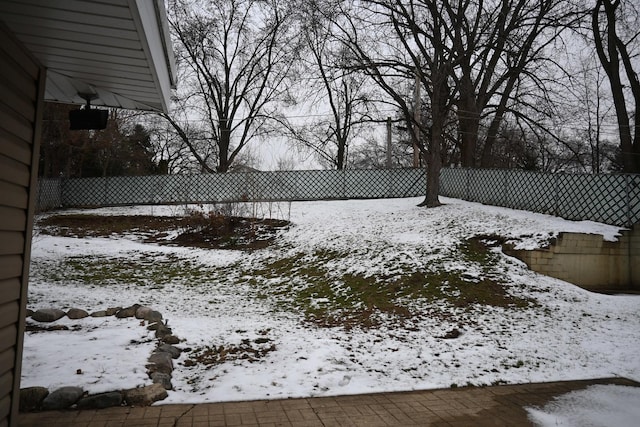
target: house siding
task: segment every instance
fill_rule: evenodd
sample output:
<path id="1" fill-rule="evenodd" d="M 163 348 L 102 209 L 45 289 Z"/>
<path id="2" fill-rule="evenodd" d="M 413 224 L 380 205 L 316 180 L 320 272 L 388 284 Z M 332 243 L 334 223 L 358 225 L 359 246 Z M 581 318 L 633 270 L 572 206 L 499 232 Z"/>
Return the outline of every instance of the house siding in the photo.
<path id="1" fill-rule="evenodd" d="M 33 211 L 38 162 L 40 125 L 44 95 L 45 70 L 30 56 L 4 24 L 0 23 L 0 89 L 2 93 L 0 100 L 0 427 L 18 425 L 20 373 L 24 330 Z"/>

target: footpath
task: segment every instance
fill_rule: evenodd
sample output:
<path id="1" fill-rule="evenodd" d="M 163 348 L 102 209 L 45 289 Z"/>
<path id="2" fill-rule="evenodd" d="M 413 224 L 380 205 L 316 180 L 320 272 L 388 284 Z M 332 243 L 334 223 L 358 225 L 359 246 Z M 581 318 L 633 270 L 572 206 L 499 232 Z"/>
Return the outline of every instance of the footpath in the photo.
<path id="1" fill-rule="evenodd" d="M 20 414 L 18 426 L 23 427 L 117 427 L 121 426 L 140 427 L 185 427 L 230 426 L 256 427 L 277 426 L 325 427 L 332 426 L 524 426 L 531 425 L 525 407 L 540 407 L 558 396 L 597 384 L 613 384 L 640 387 L 640 383 L 622 378 L 600 379 L 483 387 L 474 387 L 327 397 L 195 404 L 173 404 L 144 407 L 118 407 L 96 410 L 82 410 L 52 411 Z"/>

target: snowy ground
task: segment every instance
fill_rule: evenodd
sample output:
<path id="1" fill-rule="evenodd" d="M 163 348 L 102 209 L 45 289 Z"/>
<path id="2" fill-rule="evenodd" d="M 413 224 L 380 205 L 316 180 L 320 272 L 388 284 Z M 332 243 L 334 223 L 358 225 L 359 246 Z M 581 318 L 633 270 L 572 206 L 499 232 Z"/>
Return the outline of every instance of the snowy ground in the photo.
<path id="1" fill-rule="evenodd" d="M 529 271 L 524 264 L 495 250 L 489 266 L 461 254 L 460 247 L 467 238 L 479 235 L 502 235 L 520 248 L 537 248 L 562 231 L 597 233 L 615 241 L 619 228 L 591 222 L 573 222 L 549 216 L 442 198 L 444 206 L 434 209 L 417 208 L 415 199 L 297 202 L 270 212 L 294 224 L 281 233 L 274 247 L 252 252 L 196 249 L 146 244 L 136 237 L 70 238 L 35 235 L 28 308 L 82 308 L 89 311 L 141 303 L 163 312 L 175 334 L 184 339 L 180 347 L 193 349 L 178 360 L 173 376 L 174 389 L 163 403 L 196 402 L 334 395 L 461 386 L 582 379 L 617 376 L 640 380 L 640 296 L 602 295 Z M 81 385 L 91 393 L 149 383 L 142 371 L 152 345 L 152 334 L 134 320 L 90 319 L 72 321 L 76 330 L 26 333 L 21 387 Z M 401 319 L 388 313 L 377 313 L 374 327 L 323 327 L 304 321 L 305 313 L 297 306 L 320 307 L 333 302 L 320 294 L 299 292 L 306 287 L 304 268 L 316 268 L 321 260 L 333 291 L 350 300 L 341 278 L 351 275 L 359 277 L 394 278 L 417 271 L 463 276 L 477 282 L 487 277 L 502 283 L 509 295 L 527 303 L 512 307 L 477 303 L 458 307 L 446 283 L 436 285 L 448 297 L 400 302 L 417 316 Z M 222 364 L 182 366 L 196 352 L 221 347 L 237 350 L 240 355 L 253 351 L 252 358 L 229 357 Z M 177 213 L 177 207 L 98 208 L 84 213 L 169 215 Z M 292 263 L 291 275 L 264 273 L 282 258 Z M 87 277 L 79 263 L 88 263 L 104 273 Z M 462 333 L 455 339 L 442 338 L 455 328 Z M 108 276 L 109 269 L 120 273 Z"/>

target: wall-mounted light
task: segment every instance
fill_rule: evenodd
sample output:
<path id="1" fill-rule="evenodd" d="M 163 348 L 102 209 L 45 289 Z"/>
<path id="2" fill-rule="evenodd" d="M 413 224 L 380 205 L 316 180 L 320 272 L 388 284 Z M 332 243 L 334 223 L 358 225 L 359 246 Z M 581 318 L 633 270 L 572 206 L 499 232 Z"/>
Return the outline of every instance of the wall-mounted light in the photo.
<path id="1" fill-rule="evenodd" d="M 96 109 L 90 109 L 90 101 L 97 96 L 93 94 L 83 93 L 78 93 L 79 96 L 86 100 L 86 104 L 84 109 L 73 110 L 69 112 L 70 130 L 100 130 L 106 128 L 108 117 L 108 110 Z"/>

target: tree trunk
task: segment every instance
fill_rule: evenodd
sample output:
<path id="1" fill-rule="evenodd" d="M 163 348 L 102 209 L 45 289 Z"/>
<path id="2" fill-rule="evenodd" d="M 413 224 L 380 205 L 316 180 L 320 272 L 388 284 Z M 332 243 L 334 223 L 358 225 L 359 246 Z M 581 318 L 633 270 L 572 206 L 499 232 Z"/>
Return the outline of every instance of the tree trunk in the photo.
<path id="1" fill-rule="evenodd" d="M 439 198 L 439 193 L 440 173 L 442 164 L 441 153 L 441 149 L 444 138 L 443 137 L 444 126 L 447 113 L 447 106 L 450 94 L 447 80 L 449 76 L 447 65 L 440 65 L 436 71 L 432 74 L 433 86 L 433 90 L 431 96 L 432 119 L 433 123 L 431 128 L 427 158 L 427 186 L 425 200 L 418 206 L 431 207 L 436 207 L 441 205 Z"/>
<path id="2" fill-rule="evenodd" d="M 505 113 L 508 99 L 515 83 L 515 78 L 511 78 L 508 82 L 500 100 L 498 107 L 488 129 L 486 140 L 482 151 L 481 162 L 481 168 L 489 168 L 495 165 L 492 151 L 493 146 L 497 139 L 501 123 Z"/>
<path id="3" fill-rule="evenodd" d="M 459 106 L 458 113 L 459 129 L 461 141 L 460 152 L 460 161 L 463 168 L 471 168 L 475 167 L 476 163 L 475 157 L 478 137 L 479 123 L 480 116 L 475 110 L 475 103 L 460 101 Z"/>
<path id="4" fill-rule="evenodd" d="M 341 138 L 338 138 L 338 144 L 336 160 L 336 166 L 337 170 L 343 170 L 345 166 L 344 163 L 346 148 L 346 141 L 341 140 Z"/>
<path id="5" fill-rule="evenodd" d="M 219 154 L 218 165 L 216 169 L 218 173 L 225 173 L 228 171 L 230 164 L 229 154 L 230 142 L 231 130 L 229 127 L 229 120 L 225 119 L 221 119 L 220 122 L 219 133 L 220 137 L 219 144 Z"/>
<path id="6" fill-rule="evenodd" d="M 461 141 L 460 152 L 460 160 L 462 167 L 469 168 L 475 167 L 476 163 L 476 152 L 480 119 L 480 114 L 477 107 L 475 89 L 470 76 L 470 67 L 463 67 L 464 73 L 459 84 L 459 96 L 457 113 L 458 117 L 460 137 Z"/>
<path id="7" fill-rule="evenodd" d="M 442 128 L 440 125 L 436 125 L 434 120 L 434 125 L 432 129 L 427 158 L 426 173 L 427 177 L 426 188 L 426 195 L 424 201 L 417 206 L 424 207 L 436 207 L 441 205 L 439 198 L 439 194 L 440 174 L 442 162 L 441 157 L 442 135 Z"/>
<path id="8" fill-rule="evenodd" d="M 616 10 L 621 3 L 604 0 L 599 0 L 592 12 L 592 27 L 597 54 L 609 80 L 617 119 L 623 165 L 623 171 L 627 173 L 640 173 L 640 161 L 633 157 L 640 157 L 640 133 L 637 126 L 640 122 L 640 118 L 637 104 L 635 113 L 636 117 L 636 142 L 632 136 L 624 91 L 624 86 L 620 74 L 620 58 L 621 54 L 628 75 L 631 79 L 631 86 L 636 99 L 640 99 L 640 86 L 637 82 L 637 77 L 633 72 L 629 73 L 631 66 L 630 58 L 618 36 L 616 28 Z M 600 31 L 599 15 L 603 7 L 606 17 L 606 47 L 602 35 Z"/>

